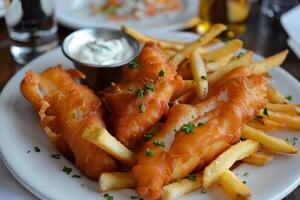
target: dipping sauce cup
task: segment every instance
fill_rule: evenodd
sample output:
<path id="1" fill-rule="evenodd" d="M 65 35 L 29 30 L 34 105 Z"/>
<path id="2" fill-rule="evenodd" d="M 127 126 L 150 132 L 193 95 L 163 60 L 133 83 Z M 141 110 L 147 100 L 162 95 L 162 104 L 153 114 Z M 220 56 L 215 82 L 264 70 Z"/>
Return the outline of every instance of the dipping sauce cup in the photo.
<path id="1" fill-rule="evenodd" d="M 136 58 L 140 51 L 140 45 L 137 40 L 125 32 L 103 28 L 92 28 L 90 29 L 81 29 L 74 32 L 67 36 L 63 42 L 62 46 L 62 50 L 65 56 L 73 62 L 76 68 L 86 75 L 86 79 L 82 81 L 85 84 L 95 90 L 101 90 L 108 86 L 113 82 L 121 81 L 122 77 L 122 67 Z M 125 54 L 122 56 L 119 54 Z"/>

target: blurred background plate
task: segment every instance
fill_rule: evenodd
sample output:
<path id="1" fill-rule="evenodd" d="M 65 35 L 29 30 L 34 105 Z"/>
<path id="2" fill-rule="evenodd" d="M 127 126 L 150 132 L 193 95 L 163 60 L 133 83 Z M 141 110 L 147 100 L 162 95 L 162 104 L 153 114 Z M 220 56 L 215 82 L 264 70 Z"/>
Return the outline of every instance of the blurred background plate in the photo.
<path id="1" fill-rule="evenodd" d="M 105 3 L 105 0 L 55 0 L 56 6 L 56 14 L 58 22 L 67 27 L 76 29 L 80 28 L 91 27 L 102 27 L 118 29 L 123 24 L 140 30 L 144 29 L 161 30 L 176 30 L 183 29 L 185 21 L 197 15 L 198 15 L 198 5 L 199 1 L 193 0 L 182 0 L 183 4 L 183 11 L 177 12 L 161 13 L 154 16 L 148 17 L 143 18 L 138 20 L 130 19 L 115 21 L 107 20 L 106 16 L 100 13 L 96 15 L 92 15 L 90 8 L 91 4 L 97 5 L 101 5 Z"/>

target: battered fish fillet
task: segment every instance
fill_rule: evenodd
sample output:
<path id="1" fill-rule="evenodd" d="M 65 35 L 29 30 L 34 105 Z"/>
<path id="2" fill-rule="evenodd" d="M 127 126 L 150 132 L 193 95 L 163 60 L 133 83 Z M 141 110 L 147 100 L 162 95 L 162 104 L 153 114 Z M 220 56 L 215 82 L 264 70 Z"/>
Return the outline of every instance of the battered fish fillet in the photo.
<path id="1" fill-rule="evenodd" d="M 241 129 L 245 122 L 254 118 L 261 108 L 263 108 L 267 102 L 266 90 L 267 90 L 265 79 L 259 75 L 250 75 L 252 76 L 240 77 L 231 79 L 219 86 L 214 95 L 204 102 L 194 106 L 186 105 L 179 105 L 171 109 L 167 117 L 167 121 L 160 132 L 153 138 L 147 142 L 137 156 L 137 163 L 132 170 L 137 183 L 137 191 L 140 196 L 147 199 L 158 199 L 161 195 L 162 189 L 164 185 L 168 184 L 170 180 L 184 177 L 195 170 L 196 168 L 200 169 L 206 166 L 212 160 L 231 145 L 239 141 Z M 151 157 L 149 154 L 149 149 L 154 153 Z"/>
<path id="2" fill-rule="evenodd" d="M 100 99 L 91 90 L 84 86 L 75 82 L 72 78 L 82 78 L 83 76 L 80 72 L 73 70 L 66 71 L 62 70 L 60 66 L 49 68 L 40 74 L 37 74 L 31 71 L 27 73 L 20 86 L 21 91 L 25 98 L 30 102 L 38 109 L 42 127 L 45 131 L 50 140 L 57 148 L 60 152 L 69 157 L 74 157 L 76 165 L 83 173 L 92 179 L 98 180 L 100 173 L 118 170 L 118 163 L 109 155 L 93 144 L 83 139 L 81 136 L 84 130 L 90 126 L 96 126 L 105 128 L 103 120 L 102 104 Z"/>
<path id="3" fill-rule="evenodd" d="M 144 133 L 157 123 L 168 110 L 168 103 L 174 92 L 182 88 L 183 84 L 182 78 L 178 76 L 175 70 L 167 64 L 167 58 L 166 58 L 158 45 L 153 43 L 147 43 L 141 53 L 137 60 L 125 67 L 123 73 L 123 81 L 122 81 L 108 90 L 104 95 L 104 97 L 109 104 L 112 112 L 110 119 L 110 123 L 117 139 L 129 148 L 134 148 L 140 146 L 144 139 Z"/>

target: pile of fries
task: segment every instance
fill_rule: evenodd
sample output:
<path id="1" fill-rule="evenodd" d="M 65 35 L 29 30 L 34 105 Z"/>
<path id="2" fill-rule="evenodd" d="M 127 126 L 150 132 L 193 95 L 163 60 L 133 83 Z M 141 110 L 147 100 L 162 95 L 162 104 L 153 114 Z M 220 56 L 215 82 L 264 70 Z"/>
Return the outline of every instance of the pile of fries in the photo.
<path id="1" fill-rule="evenodd" d="M 276 152 L 290 154 L 296 154 L 298 150 L 294 145 L 290 144 L 283 140 L 268 134 L 265 132 L 286 128 L 300 130 L 300 109 L 299 105 L 290 104 L 287 98 L 282 95 L 274 88 L 269 83 L 268 90 L 268 94 L 269 102 L 256 118 L 243 126 L 241 141 L 231 147 L 222 153 L 203 170 L 193 175 L 193 178 L 188 177 L 169 184 L 164 187 L 162 197 L 163 200 L 173 200 L 198 189 L 204 190 L 217 182 L 232 199 L 250 199 L 251 195 L 250 189 L 230 170 L 236 162 L 260 166 L 265 165 L 272 160 L 272 152 Z M 232 39 L 224 44 L 218 37 L 221 33 L 227 30 L 226 26 L 222 24 L 215 24 L 210 30 L 195 41 L 191 43 L 164 41 L 143 35 L 132 29 L 124 26 L 122 30 L 135 38 L 143 44 L 148 41 L 152 41 L 160 44 L 164 51 L 169 57 L 170 64 L 174 65 L 178 73 L 183 77 L 185 85 L 183 89 L 179 91 L 173 96 L 172 100 L 188 104 L 194 104 L 205 99 L 207 96 L 209 82 L 218 80 L 226 73 L 238 67 L 243 66 L 248 67 L 255 74 L 263 74 L 266 78 L 270 78 L 269 70 L 282 64 L 287 55 L 288 51 L 286 50 L 258 62 L 253 61 L 253 52 L 249 51 L 240 52 L 244 43 L 238 39 Z M 127 165 L 132 166 L 135 162 L 135 153 L 127 148 L 119 142 L 105 130 L 87 130 L 83 135 L 83 137 L 107 152 L 120 161 Z M 134 188 L 136 183 L 132 176 L 131 172 L 115 172 L 102 174 L 99 180 L 99 192 L 106 192 L 112 190 L 127 188 Z M 222 46 L 218 48 L 212 48 L 216 46 Z"/>

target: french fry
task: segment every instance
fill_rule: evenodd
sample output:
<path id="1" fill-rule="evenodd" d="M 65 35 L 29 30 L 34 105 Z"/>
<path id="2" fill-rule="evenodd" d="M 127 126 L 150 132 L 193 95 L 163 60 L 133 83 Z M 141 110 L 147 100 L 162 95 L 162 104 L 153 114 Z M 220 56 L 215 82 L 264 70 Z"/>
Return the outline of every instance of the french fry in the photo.
<path id="1" fill-rule="evenodd" d="M 112 190 L 128 188 L 134 188 L 136 185 L 136 183 L 131 172 L 110 172 L 106 173 L 102 173 L 102 174 L 99 179 L 98 186 L 99 193 L 100 192 L 104 192 Z"/>
<path id="2" fill-rule="evenodd" d="M 196 84 L 195 90 L 200 100 L 204 100 L 207 96 L 208 90 L 208 86 L 207 75 L 205 66 L 204 62 L 199 53 L 199 51 L 200 50 L 196 49 L 192 52 L 190 59 L 191 66 L 191 70 L 193 75 L 193 78 L 197 85 Z"/>
<path id="3" fill-rule="evenodd" d="M 234 54 L 233 53 L 226 56 L 222 57 L 221 57 L 215 60 L 210 62 L 206 62 L 206 66 L 207 72 L 212 72 L 217 70 L 225 66 L 225 65 L 229 63 L 229 61 L 233 58 Z"/>
<path id="4" fill-rule="evenodd" d="M 243 162 L 254 165 L 261 166 L 265 165 L 266 164 L 272 160 L 273 158 L 273 156 L 262 153 L 254 153 L 247 157 L 242 160 Z"/>
<path id="5" fill-rule="evenodd" d="M 228 29 L 227 28 L 225 25 L 221 24 L 216 24 L 212 26 L 200 39 L 201 44 L 202 46 L 207 44 L 217 37 L 219 35 L 224 31 Z"/>
<path id="6" fill-rule="evenodd" d="M 184 45 L 184 44 L 176 42 L 170 41 L 166 41 L 157 39 L 147 36 L 143 35 L 137 31 L 131 28 L 124 26 L 122 26 L 121 29 L 123 31 L 130 35 L 139 41 L 143 43 L 150 41 L 158 43 L 162 48 L 178 50 L 183 49 Z"/>
<path id="7" fill-rule="evenodd" d="M 271 69 L 275 67 L 277 67 L 281 65 L 285 59 L 288 53 L 288 50 L 285 50 L 281 52 L 271 56 L 261 61 L 253 63 L 250 67 L 252 71 L 256 74 L 262 74 L 267 72 Z"/>
<path id="8" fill-rule="evenodd" d="M 216 45 L 221 42 L 221 40 L 217 38 L 212 39 L 210 42 L 209 42 L 202 46 L 205 48 L 209 48 Z"/>
<path id="9" fill-rule="evenodd" d="M 197 84 L 194 80 L 184 80 L 184 85 L 183 89 L 175 91 L 175 93 L 172 98 L 171 100 L 173 100 L 178 98 L 187 92 L 193 89 Z"/>
<path id="10" fill-rule="evenodd" d="M 188 29 L 192 28 L 196 26 L 200 23 L 201 23 L 202 20 L 198 17 L 194 17 L 188 20 L 184 23 L 184 29 Z"/>
<path id="11" fill-rule="evenodd" d="M 267 90 L 268 94 L 269 102 L 274 103 L 286 104 L 289 103 L 287 99 L 276 89 L 269 84 L 268 85 Z"/>
<path id="12" fill-rule="evenodd" d="M 221 176 L 218 181 L 220 185 L 224 190 L 231 198 L 233 200 L 249 200 L 251 196 L 251 192 L 249 188 L 242 182 L 239 179 L 234 173 L 229 170 L 226 170 Z"/>
<path id="13" fill-rule="evenodd" d="M 194 176 L 195 180 L 191 180 L 187 178 L 181 179 L 180 181 L 171 183 L 172 184 L 167 185 L 163 188 L 163 192 L 161 198 L 163 200 L 174 200 L 178 199 L 185 194 L 189 193 L 198 189 L 202 187 L 202 173 L 199 173 Z"/>
<path id="14" fill-rule="evenodd" d="M 238 58 L 236 58 L 231 61 L 225 66 L 214 72 L 210 75 L 208 77 L 209 82 L 212 82 L 217 80 L 223 76 L 225 74 L 229 72 L 238 67 L 243 66 L 247 66 L 251 64 L 253 57 L 253 53 L 251 52 L 246 52 L 244 55 Z"/>
<path id="15" fill-rule="evenodd" d="M 180 64 L 181 63 L 185 60 L 184 59 L 188 57 L 192 51 L 206 44 L 212 40 L 217 36 L 227 29 L 227 28 L 225 25 L 221 24 L 214 24 L 212 28 L 199 39 L 188 45 L 183 49 L 173 56 L 169 61 L 170 64 L 174 66 L 175 69 L 177 69 Z M 205 48 L 202 48 L 202 53 L 206 52 L 205 51 Z"/>
<path id="16" fill-rule="evenodd" d="M 203 54 L 202 55 L 203 59 L 207 61 L 208 62 L 214 61 L 222 57 L 225 57 L 236 52 L 237 51 L 242 48 L 243 44 L 243 42 L 242 41 L 238 39 L 235 39 L 230 41 L 223 46 L 215 50 L 207 52 Z"/>
<path id="17" fill-rule="evenodd" d="M 300 117 L 296 116 L 292 116 L 285 114 L 277 112 L 270 111 L 269 110 L 267 115 L 264 114 L 262 110 L 259 115 L 263 117 L 268 118 L 276 122 L 286 124 L 287 127 L 298 130 L 300 129 Z"/>
<path id="18" fill-rule="evenodd" d="M 269 110 L 277 112 L 281 112 L 289 115 L 295 116 L 299 115 L 300 111 L 297 105 L 289 104 L 280 104 L 268 103 L 266 106 Z"/>
<path id="19" fill-rule="evenodd" d="M 82 137 L 96 145 L 111 155 L 118 160 L 122 162 L 127 165 L 131 166 L 135 164 L 135 157 L 134 153 L 121 143 L 109 133 L 106 129 L 97 127 L 98 126 L 90 126 L 83 132 Z"/>
<path id="20" fill-rule="evenodd" d="M 240 142 L 232 146 L 221 154 L 205 168 L 204 173 L 203 180 L 203 184 L 205 188 L 209 187 L 210 185 L 219 179 L 221 175 L 233 165 L 236 161 L 241 160 L 257 151 L 259 147 L 260 146 L 258 142 L 250 140 L 247 140 L 243 142 Z"/>
<path id="21" fill-rule="evenodd" d="M 170 58 L 169 62 L 177 71 L 178 66 L 191 54 L 191 52 L 198 48 L 201 48 L 202 44 L 202 42 L 196 41 L 188 45 L 182 50 L 177 52 L 174 56 Z M 203 48 L 198 52 L 203 52 L 206 50 Z"/>
<path id="22" fill-rule="evenodd" d="M 266 134 L 262 131 L 255 129 L 246 125 L 244 125 L 242 131 L 242 137 L 253 140 L 258 142 L 264 146 L 274 151 L 284 153 L 292 154 L 296 154 L 298 151 L 298 149 L 297 148 L 281 139 L 274 137 L 271 136 Z"/>
<path id="23" fill-rule="evenodd" d="M 167 57 L 168 58 L 169 58 L 175 55 L 176 53 L 176 51 L 169 49 L 163 49 L 163 51 Z"/>
<path id="24" fill-rule="evenodd" d="M 265 118 L 257 118 L 249 122 L 247 122 L 247 125 L 256 129 L 262 130 L 265 131 L 272 131 L 277 130 L 284 127 L 286 125 L 282 123 L 278 123 L 269 119 Z"/>

